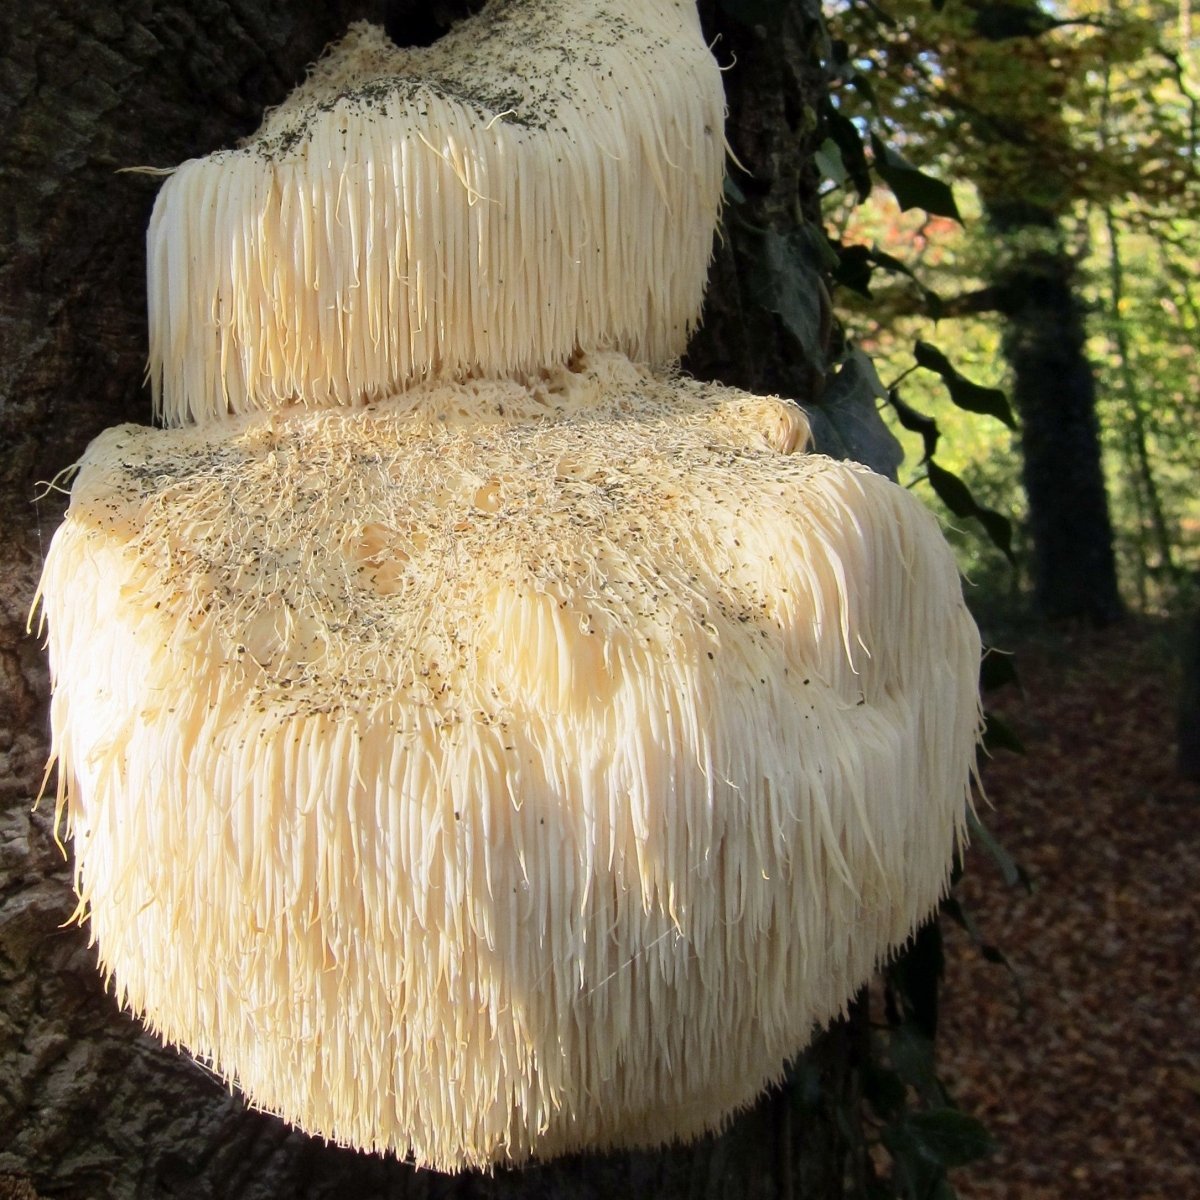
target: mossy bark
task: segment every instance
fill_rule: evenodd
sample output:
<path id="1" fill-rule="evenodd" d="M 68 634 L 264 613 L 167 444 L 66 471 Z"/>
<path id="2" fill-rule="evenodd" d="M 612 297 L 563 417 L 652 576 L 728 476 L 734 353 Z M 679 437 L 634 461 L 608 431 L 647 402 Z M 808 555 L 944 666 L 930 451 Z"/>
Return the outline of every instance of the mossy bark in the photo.
<path id="1" fill-rule="evenodd" d="M 0 11 L 0 200 L 6 253 L 0 257 L 0 800 L 0 1193 L 88 1200 L 139 1198 L 398 1197 L 828 1197 L 840 1194 L 845 1148 L 829 1099 L 846 1104 L 856 1033 L 842 1027 L 821 1041 L 806 1061 L 803 1085 L 778 1088 L 721 1136 L 661 1153 L 579 1158 L 492 1176 L 441 1177 L 391 1160 L 328 1148 L 247 1107 L 189 1059 L 147 1036 L 104 988 L 85 929 L 67 924 L 73 908 L 70 864 L 53 840 L 51 804 L 32 811 L 47 753 L 48 684 L 43 653 L 25 625 L 45 549 L 65 507 L 63 491 L 43 485 L 75 460 L 92 437 L 115 422 L 147 420 L 144 233 L 157 181 L 119 168 L 169 165 L 231 142 L 256 126 L 263 106 L 278 102 L 347 20 L 383 13 L 365 0 L 306 5 L 276 0 L 137 0 L 91 8 L 62 0 L 27 0 Z M 815 202 L 805 143 L 822 78 L 812 59 L 812 15 L 791 18 L 782 39 L 720 19 L 710 3 L 705 14 L 730 73 L 731 143 L 752 174 L 745 190 L 756 222 L 779 228 Z M 720 248 L 705 332 L 695 351 L 695 370 L 803 397 L 815 368 L 789 357 L 775 321 L 744 298 L 734 238 Z"/>

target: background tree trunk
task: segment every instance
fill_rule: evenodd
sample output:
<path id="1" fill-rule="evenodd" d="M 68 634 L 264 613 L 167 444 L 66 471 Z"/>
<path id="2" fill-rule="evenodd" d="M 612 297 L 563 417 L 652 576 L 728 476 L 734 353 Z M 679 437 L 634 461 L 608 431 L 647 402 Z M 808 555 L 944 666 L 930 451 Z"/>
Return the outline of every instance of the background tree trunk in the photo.
<path id="1" fill-rule="evenodd" d="M 1035 608 L 1051 620 L 1081 618 L 1101 626 L 1121 616 L 1113 539 L 1100 445 L 1093 371 L 1086 353 L 1086 336 L 1072 261 L 1063 247 L 1044 244 L 1033 250 L 1019 249 L 1025 236 L 1052 243 L 1061 237 L 1055 215 L 1023 204 L 990 204 L 988 215 L 993 228 L 1016 248 L 996 281 L 1004 318 L 1003 349 L 1013 373 L 1013 399 L 1021 421 L 1022 476 L 1028 500 Z"/>
<path id="2" fill-rule="evenodd" d="M 225 1200 L 283 1197 L 820 1197 L 840 1196 L 846 1145 L 835 1111 L 852 1105 L 858 1026 L 840 1026 L 820 1042 L 802 1066 L 803 1087 L 778 1088 L 721 1136 L 662 1153 L 585 1157 L 489 1176 L 443 1177 L 390 1160 L 326 1147 L 247 1107 L 185 1055 L 163 1047 L 123 1013 L 101 982 L 85 929 L 66 925 L 74 906 L 70 865 L 53 840 L 51 804 L 30 812 L 46 760 L 48 681 L 41 647 L 24 629 L 44 553 L 66 505 L 62 491 L 39 484 L 68 467 L 102 428 L 124 421 L 147 422 L 144 233 L 157 184 L 147 176 L 116 173 L 127 165 L 168 166 L 227 144 L 255 128 L 264 106 L 280 101 L 327 42 L 353 18 L 383 16 L 369 0 L 130 0 L 94 8 L 67 0 L 24 0 L 0 10 L 0 245 L 0 507 L 0 1193 L 84 1200 L 172 1197 Z M 766 228 L 783 227 L 816 201 L 806 156 L 822 77 L 815 63 L 816 11 L 798 3 L 781 36 L 719 19 L 711 2 L 704 11 L 729 75 L 732 145 L 753 174 L 746 182 L 748 214 Z M 820 365 L 789 360 L 776 321 L 744 298 L 733 240 L 721 246 L 706 330 L 694 353 L 695 367 L 743 384 L 802 392 Z M 446 0 L 428 7 L 442 16 L 465 6 Z"/>

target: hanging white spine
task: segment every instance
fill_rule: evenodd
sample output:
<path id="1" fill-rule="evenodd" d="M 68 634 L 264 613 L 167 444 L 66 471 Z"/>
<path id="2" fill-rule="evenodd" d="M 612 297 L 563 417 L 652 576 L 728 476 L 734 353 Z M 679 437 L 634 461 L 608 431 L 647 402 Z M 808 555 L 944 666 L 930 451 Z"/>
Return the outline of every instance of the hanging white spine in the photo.
<path id="1" fill-rule="evenodd" d="M 552 370 L 531 389 L 505 380 L 423 385 L 366 411 L 251 415 L 221 425 L 160 432 L 126 425 L 101 435 L 86 454 L 42 580 L 55 685 L 52 716 L 61 810 L 74 837 L 79 896 L 118 998 L 169 1041 L 183 1044 L 259 1104 L 328 1139 L 450 1170 L 610 1146 L 652 1145 L 717 1127 L 763 1088 L 938 903 L 964 826 L 977 734 L 978 635 L 963 603 L 955 565 L 933 517 L 908 493 L 860 467 L 796 453 L 807 432 L 798 410 L 775 399 L 651 376 L 617 355 L 600 355 L 574 371 Z"/>
<path id="2" fill-rule="evenodd" d="M 169 426 L 294 405 L 328 407 L 368 403 L 430 377 L 508 376 L 565 361 L 576 349 L 619 348 L 635 359 L 663 365 L 678 357 L 698 319 L 722 192 L 724 99 L 717 65 L 704 45 L 691 3 L 573 0 L 553 5 L 494 3 L 429 49 L 400 50 L 378 28 L 358 23 L 244 147 L 185 162 L 166 180 L 148 232 L 150 373 L 156 412 Z"/>

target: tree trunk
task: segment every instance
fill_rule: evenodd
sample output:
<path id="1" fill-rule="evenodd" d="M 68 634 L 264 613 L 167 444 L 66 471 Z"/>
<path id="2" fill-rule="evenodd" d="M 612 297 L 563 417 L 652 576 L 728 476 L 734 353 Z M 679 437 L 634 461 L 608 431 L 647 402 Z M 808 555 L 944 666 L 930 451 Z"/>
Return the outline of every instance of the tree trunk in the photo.
<path id="1" fill-rule="evenodd" d="M 67 924 L 74 906 L 70 863 L 54 842 L 49 805 L 30 811 L 46 763 L 48 682 L 41 647 L 24 629 L 44 553 L 66 505 L 62 489 L 45 486 L 107 425 L 147 421 L 144 233 L 157 183 L 122 166 L 167 166 L 224 145 L 255 128 L 264 106 L 278 102 L 347 20 L 383 14 L 366 0 L 307 5 L 281 0 L 136 0 L 93 8 L 64 0 L 25 0 L 0 11 L 0 173 L 6 254 L 0 264 L 0 512 L 0 1194 L 96 1200 L 167 1196 L 227 1200 L 276 1197 L 829 1197 L 840 1194 L 846 1142 L 836 1114 L 852 1102 L 858 1027 L 842 1026 L 823 1039 L 804 1061 L 805 1088 L 778 1088 L 722 1135 L 660 1153 L 584 1157 L 493 1175 L 440 1176 L 385 1158 L 332 1149 L 248 1108 L 185 1055 L 164 1047 L 120 1010 L 100 979 L 86 930 Z M 765 226 L 789 221 L 796 202 L 815 203 L 802 137 L 822 83 L 814 62 L 814 13 L 799 8 L 780 39 L 726 22 L 718 54 L 731 70 L 731 143 L 753 172 L 750 205 Z M 698 362 L 749 387 L 776 377 L 799 387 L 806 375 L 784 364 L 778 330 L 740 296 L 735 246 L 724 244 Z M 458 1 L 429 7 L 442 13 L 465 7 Z"/>
<path id="2" fill-rule="evenodd" d="M 1041 615 L 1051 619 L 1084 619 L 1102 625 L 1122 614 L 1095 406 L 1095 383 L 1085 349 L 1085 332 L 1070 258 L 1061 247 L 1018 251 L 1002 272 L 997 286 L 1006 320 L 1002 344 L 1014 377 L 1014 401 L 1022 423 L 1023 479 L 1028 498 L 1035 604 Z M 1003 211 L 997 206 L 989 211 L 993 226 L 1018 246 L 1025 237 L 1057 238 L 1057 223 L 1050 214 Z"/>

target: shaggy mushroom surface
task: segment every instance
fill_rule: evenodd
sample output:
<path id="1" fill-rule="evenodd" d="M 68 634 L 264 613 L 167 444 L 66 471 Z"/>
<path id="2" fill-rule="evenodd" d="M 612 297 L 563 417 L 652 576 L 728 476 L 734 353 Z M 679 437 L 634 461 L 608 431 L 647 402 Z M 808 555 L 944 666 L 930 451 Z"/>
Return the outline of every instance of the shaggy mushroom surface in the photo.
<path id="1" fill-rule="evenodd" d="M 125 425 L 102 434 L 85 454 L 44 574 L 60 804 L 74 838 L 80 901 L 119 999 L 170 1041 L 187 1047 L 261 1106 L 335 1142 L 411 1155 L 422 1165 L 454 1170 L 594 1147 L 650 1145 L 714 1128 L 757 1094 L 939 901 L 962 827 L 976 743 L 978 636 L 963 603 L 955 564 L 932 516 L 904 491 L 860 467 L 802 453 L 805 420 L 787 403 L 650 373 L 617 354 L 594 354 L 521 381 L 430 382 L 362 409 L 246 415 L 215 426 L 163 431 Z"/>
<path id="2" fill-rule="evenodd" d="M 346 406 L 374 400 L 430 377 L 501 376 L 562 363 L 577 349 L 618 348 L 636 359 L 664 365 L 679 357 L 699 314 L 725 173 L 724 98 L 720 77 L 690 0 L 511 0 L 491 4 L 430 47 L 397 49 L 379 27 L 357 23 L 243 147 L 183 163 L 166 179 L 148 232 L 150 369 L 156 411 L 170 426 L 289 405 Z"/>

